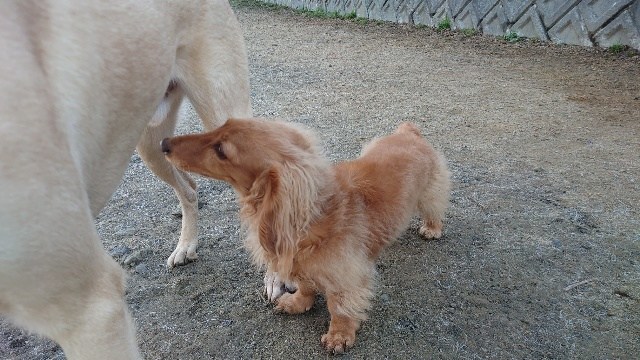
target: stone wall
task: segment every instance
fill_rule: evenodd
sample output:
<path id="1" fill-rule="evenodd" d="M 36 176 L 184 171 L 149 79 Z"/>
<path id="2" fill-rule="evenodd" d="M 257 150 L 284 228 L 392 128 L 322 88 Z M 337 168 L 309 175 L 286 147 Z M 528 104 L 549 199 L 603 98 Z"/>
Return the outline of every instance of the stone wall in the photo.
<path id="1" fill-rule="evenodd" d="M 310 10 L 321 9 L 328 12 L 336 12 L 347 15 L 355 12 L 358 17 L 370 19 L 436 27 L 444 18 L 449 18 L 453 29 L 475 29 L 485 34 L 497 36 L 514 33 L 519 36 L 574 45 L 609 47 L 613 45 L 627 45 L 640 50 L 640 0 L 260 0 L 293 8 Z"/>

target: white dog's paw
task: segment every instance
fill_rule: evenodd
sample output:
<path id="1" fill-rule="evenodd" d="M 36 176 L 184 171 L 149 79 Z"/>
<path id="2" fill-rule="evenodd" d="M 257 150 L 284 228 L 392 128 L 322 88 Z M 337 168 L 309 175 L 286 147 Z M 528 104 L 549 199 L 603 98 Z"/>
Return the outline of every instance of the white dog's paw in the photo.
<path id="1" fill-rule="evenodd" d="M 292 293 L 297 290 L 297 286 L 293 283 L 286 283 L 280 279 L 277 273 L 267 271 L 264 278 L 264 287 L 263 294 L 268 301 L 273 303 L 285 293 Z"/>
<path id="2" fill-rule="evenodd" d="M 274 302 L 281 296 L 286 292 L 285 285 L 283 281 L 281 281 L 277 273 L 273 272 L 266 272 L 264 279 L 264 287 L 263 294 L 269 302 Z"/>
<path id="3" fill-rule="evenodd" d="M 170 269 L 176 266 L 184 265 L 190 262 L 195 261 L 198 257 L 196 252 L 197 244 L 183 245 L 179 244 L 170 256 L 167 261 L 167 265 L 169 269 Z"/>

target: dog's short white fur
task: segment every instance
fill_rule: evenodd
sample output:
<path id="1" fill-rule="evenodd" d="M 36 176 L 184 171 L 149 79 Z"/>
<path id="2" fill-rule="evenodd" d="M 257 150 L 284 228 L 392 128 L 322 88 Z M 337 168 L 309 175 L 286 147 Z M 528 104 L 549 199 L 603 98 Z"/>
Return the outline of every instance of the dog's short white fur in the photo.
<path id="1" fill-rule="evenodd" d="M 251 117 L 246 51 L 239 25 L 227 1 L 177 0 L 114 1 L 74 0 L 41 1 L 33 0 L 5 0 L 0 3 L 0 152 L 0 314 L 18 325 L 59 342 L 69 359 L 126 359 L 139 357 L 134 328 L 124 300 L 124 273 L 103 248 L 93 220 L 119 183 L 136 145 L 140 155 L 155 173 L 174 188 L 182 205 L 183 227 L 178 246 L 167 262 L 170 267 L 195 258 L 197 206 L 195 184 L 187 175 L 168 164 L 159 148 L 160 140 L 173 134 L 180 105 L 185 94 L 208 129 L 213 129 L 230 117 Z"/>

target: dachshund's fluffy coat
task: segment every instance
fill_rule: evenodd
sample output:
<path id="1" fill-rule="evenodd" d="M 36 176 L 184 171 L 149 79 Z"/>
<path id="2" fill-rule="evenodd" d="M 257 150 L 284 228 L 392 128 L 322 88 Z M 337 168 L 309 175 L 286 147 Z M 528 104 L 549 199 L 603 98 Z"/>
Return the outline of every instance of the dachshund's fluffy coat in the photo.
<path id="1" fill-rule="evenodd" d="M 244 120 L 232 119 L 214 132 L 164 139 L 162 146 L 168 160 L 181 169 L 229 182 L 239 195 L 242 222 L 247 230 L 246 246 L 256 263 L 267 268 L 267 273 L 277 273 L 281 280 L 297 284 L 297 292 L 283 294 L 275 300 L 278 309 L 288 313 L 302 313 L 312 308 L 317 291 L 325 295 L 331 318 L 329 330 L 322 338 L 322 342 L 329 351 L 340 352 L 354 344 L 356 332 L 370 307 L 375 269 L 375 260 L 382 249 L 404 231 L 415 213 L 420 213 L 423 223 L 419 231 L 425 238 L 438 238 L 442 235 L 443 219 L 448 203 L 450 188 L 449 172 L 443 156 L 424 140 L 415 124 L 404 123 L 391 135 L 375 139 L 364 148 L 359 158 L 332 166 L 322 154 L 310 132 L 290 123 L 252 119 Z"/>

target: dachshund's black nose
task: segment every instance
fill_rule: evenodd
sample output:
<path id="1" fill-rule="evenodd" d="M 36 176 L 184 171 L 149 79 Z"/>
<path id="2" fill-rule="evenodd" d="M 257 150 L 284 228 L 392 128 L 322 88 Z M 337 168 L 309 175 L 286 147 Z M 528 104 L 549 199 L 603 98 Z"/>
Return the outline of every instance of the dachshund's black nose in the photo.
<path id="1" fill-rule="evenodd" d="M 161 142 L 161 146 L 162 152 L 166 155 L 170 153 L 171 151 L 170 146 L 170 142 L 168 138 L 164 138 Z"/>

